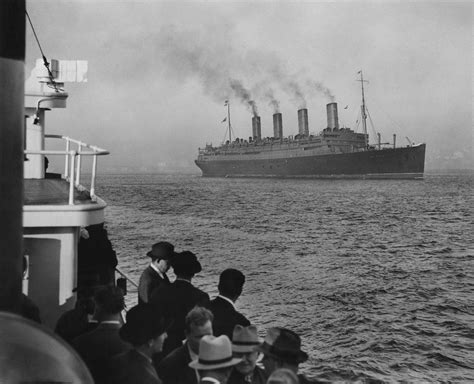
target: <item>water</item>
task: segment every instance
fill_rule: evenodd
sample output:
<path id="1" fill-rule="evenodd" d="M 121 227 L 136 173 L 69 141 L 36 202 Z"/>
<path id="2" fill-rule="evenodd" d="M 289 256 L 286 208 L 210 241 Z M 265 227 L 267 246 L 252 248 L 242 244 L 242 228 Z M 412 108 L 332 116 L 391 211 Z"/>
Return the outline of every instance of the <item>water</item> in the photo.
<path id="1" fill-rule="evenodd" d="M 294 330 L 302 336 L 304 350 L 309 353 L 311 359 L 300 367 L 308 376 L 333 381 L 437 381 L 474 382 L 474 199 L 472 191 L 474 176 L 426 176 L 424 181 L 338 180 L 208 179 L 195 176 L 136 175 L 106 175 L 99 180 L 98 194 L 109 203 L 106 216 L 109 235 L 119 256 L 119 266 L 136 281 L 149 260 L 145 255 L 153 242 L 166 239 L 176 245 L 177 250 L 191 250 L 197 254 L 204 269 L 192 282 L 214 297 L 219 274 L 225 268 L 233 267 L 243 271 L 248 279 L 236 307 L 259 327 L 262 338 L 269 326 L 284 326 Z M 132 306 L 135 302 L 136 294 L 132 292 L 127 299 Z"/>

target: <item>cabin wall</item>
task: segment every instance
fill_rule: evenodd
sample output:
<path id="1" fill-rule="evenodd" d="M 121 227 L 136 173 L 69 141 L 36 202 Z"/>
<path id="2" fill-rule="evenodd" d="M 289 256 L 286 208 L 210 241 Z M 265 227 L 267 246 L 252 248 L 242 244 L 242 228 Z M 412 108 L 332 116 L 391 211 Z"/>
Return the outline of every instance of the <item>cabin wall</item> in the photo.
<path id="1" fill-rule="evenodd" d="M 53 328 L 62 313 L 74 307 L 75 301 L 75 296 L 72 291 L 77 283 L 77 248 L 79 237 L 79 227 L 50 227 L 44 228 L 35 227 L 24 229 L 24 244 L 25 252 L 29 257 L 29 273 L 28 283 L 23 286 L 28 288 L 26 293 L 39 308 L 42 321 L 46 326 Z"/>

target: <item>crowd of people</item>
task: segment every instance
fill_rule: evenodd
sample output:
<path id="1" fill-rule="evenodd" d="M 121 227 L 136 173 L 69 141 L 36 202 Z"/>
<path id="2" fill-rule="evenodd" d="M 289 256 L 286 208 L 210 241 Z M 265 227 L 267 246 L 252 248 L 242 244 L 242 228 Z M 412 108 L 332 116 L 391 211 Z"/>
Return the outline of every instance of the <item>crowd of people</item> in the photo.
<path id="1" fill-rule="evenodd" d="M 153 245 L 147 255 L 150 259 L 150 265 L 141 274 L 138 291 L 138 304 L 127 311 L 125 323 L 121 314 L 125 307 L 123 289 L 113 285 L 90 286 L 79 291 L 76 308 L 64 314 L 58 321 L 56 332 L 73 346 L 88 367 L 96 383 L 132 384 L 198 384 L 202 383 L 223 384 L 262 384 L 269 383 L 293 384 L 312 383 L 298 371 L 299 364 L 308 360 L 308 354 L 301 350 L 301 338 L 292 330 L 280 327 L 273 327 L 267 330 L 264 340 L 259 339 L 257 327 L 236 309 L 235 303 L 243 291 L 245 276 L 240 270 L 226 269 L 219 276 L 218 295 L 211 300 L 209 295 L 192 284 L 193 277 L 201 271 L 201 265 L 195 254 L 189 251 L 177 253 L 171 243 L 160 242 Z M 166 274 L 171 267 L 176 277 L 172 283 Z"/>

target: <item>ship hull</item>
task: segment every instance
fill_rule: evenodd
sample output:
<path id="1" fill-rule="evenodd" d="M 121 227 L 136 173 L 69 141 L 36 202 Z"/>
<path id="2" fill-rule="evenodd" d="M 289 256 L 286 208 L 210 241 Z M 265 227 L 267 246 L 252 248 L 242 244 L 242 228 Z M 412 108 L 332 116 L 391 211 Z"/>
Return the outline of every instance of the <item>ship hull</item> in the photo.
<path id="1" fill-rule="evenodd" d="M 283 178 L 287 177 L 300 178 L 356 178 L 413 179 L 423 177 L 426 144 L 421 144 L 416 146 L 338 154 L 330 154 L 288 157 L 282 158 L 257 159 L 247 158 L 243 154 L 241 159 L 225 159 L 219 158 L 196 160 L 196 164 L 202 171 L 203 176 L 208 177 L 274 177 Z"/>

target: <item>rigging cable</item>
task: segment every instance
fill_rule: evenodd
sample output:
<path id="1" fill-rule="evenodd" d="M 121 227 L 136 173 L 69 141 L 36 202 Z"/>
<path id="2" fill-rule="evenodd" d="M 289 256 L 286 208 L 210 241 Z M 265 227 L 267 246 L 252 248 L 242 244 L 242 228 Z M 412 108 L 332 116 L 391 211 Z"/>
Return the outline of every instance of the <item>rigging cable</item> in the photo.
<path id="1" fill-rule="evenodd" d="M 54 88 L 56 92 L 60 92 L 61 91 L 54 80 L 52 73 L 49 66 L 50 64 L 47 59 L 44 53 L 39 40 L 32 22 L 30 17 L 26 9 L 25 8 L 25 13 L 27 17 L 37 43 L 41 53 L 43 59 L 43 63 L 44 65 L 47 69 L 50 80 L 52 84 L 52 87 L 48 84 L 49 87 Z"/>
<path id="2" fill-rule="evenodd" d="M 371 116 L 367 107 L 366 106 L 366 111 L 369 118 L 370 123 L 372 130 L 373 135 L 374 133 L 374 137 L 377 137 L 377 134 L 375 130 L 375 127 L 372 120 Z"/>

